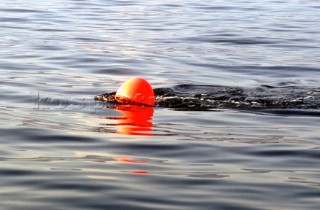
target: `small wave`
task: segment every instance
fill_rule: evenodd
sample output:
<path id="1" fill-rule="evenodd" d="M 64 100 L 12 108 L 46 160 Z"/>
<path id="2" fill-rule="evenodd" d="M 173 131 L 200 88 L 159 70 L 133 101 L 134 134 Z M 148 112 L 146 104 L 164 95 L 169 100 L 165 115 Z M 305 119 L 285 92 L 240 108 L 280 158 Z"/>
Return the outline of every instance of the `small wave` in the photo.
<path id="1" fill-rule="evenodd" d="M 208 110 L 218 108 L 258 109 L 264 109 L 268 110 L 277 109 L 320 109 L 320 88 L 305 88 L 292 86 L 284 87 L 277 87 L 265 85 L 252 89 L 246 89 L 238 87 L 206 85 L 200 85 L 184 84 L 182 85 L 178 85 L 171 88 L 158 88 L 154 89 L 156 100 L 156 106 L 160 107 L 173 108 L 181 110 L 189 110 L 193 111 L 204 110 Z M 115 93 L 113 92 L 96 96 L 94 100 L 99 100 L 114 103 L 119 103 L 114 99 Z"/>

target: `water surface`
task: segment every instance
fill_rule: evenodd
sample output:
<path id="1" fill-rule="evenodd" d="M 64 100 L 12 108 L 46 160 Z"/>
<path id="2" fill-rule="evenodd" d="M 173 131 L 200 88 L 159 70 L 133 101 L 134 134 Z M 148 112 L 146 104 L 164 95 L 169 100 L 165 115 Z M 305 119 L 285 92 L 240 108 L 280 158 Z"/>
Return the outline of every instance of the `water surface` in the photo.
<path id="1" fill-rule="evenodd" d="M 171 88 L 180 84 L 202 85 L 216 85 L 254 90 L 269 87 L 302 90 L 319 89 L 320 69 L 320 24 L 319 17 L 320 4 L 316 1 L 275 1 L 269 0 L 261 2 L 236 0 L 228 2 L 222 1 L 168 0 L 156 1 L 110 0 L 74 1 L 68 0 L 50 1 L 13 1 L 5 0 L 0 2 L 0 128 L 1 140 L 0 145 L 1 209 L 185 209 L 319 209 L 320 181 L 319 109 L 290 108 L 255 110 L 230 107 L 214 107 L 208 111 L 179 111 L 164 107 L 158 107 L 149 109 L 137 108 L 133 112 L 94 100 L 95 95 L 114 91 L 127 79 L 135 76 L 144 77 L 156 88 Z M 134 116 L 146 116 L 140 121 Z"/>

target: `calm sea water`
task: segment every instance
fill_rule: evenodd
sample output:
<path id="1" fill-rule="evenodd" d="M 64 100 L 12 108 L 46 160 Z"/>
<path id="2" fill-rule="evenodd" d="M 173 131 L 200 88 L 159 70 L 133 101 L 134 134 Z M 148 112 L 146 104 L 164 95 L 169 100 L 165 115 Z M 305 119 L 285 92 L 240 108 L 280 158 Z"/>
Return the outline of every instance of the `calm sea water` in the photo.
<path id="1" fill-rule="evenodd" d="M 0 5 L 0 162 L 0 207 L 5 210 L 28 209 L 193 209 L 319 209 L 320 203 L 320 127 L 319 110 L 280 111 L 274 113 L 220 109 L 208 111 L 177 111 L 165 108 L 156 108 L 149 110 L 137 110 L 135 114 L 147 116 L 144 122 L 129 122 L 121 116 L 132 116 L 126 110 L 107 108 L 103 103 L 92 100 L 95 95 L 116 90 L 120 84 L 129 78 L 137 76 L 146 78 L 154 87 L 170 87 L 180 84 L 199 84 L 233 86 L 254 88 L 263 85 L 279 87 L 288 86 L 318 88 L 320 77 L 320 2 L 311 0 L 268 0 L 264 1 L 242 0 L 225 1 L 219 0 L 189 1 L 175 0 L 148 1 L 132 0 L 95 0 L 85 1 L 67 0 L 45 1 L 1 0 Z"/>

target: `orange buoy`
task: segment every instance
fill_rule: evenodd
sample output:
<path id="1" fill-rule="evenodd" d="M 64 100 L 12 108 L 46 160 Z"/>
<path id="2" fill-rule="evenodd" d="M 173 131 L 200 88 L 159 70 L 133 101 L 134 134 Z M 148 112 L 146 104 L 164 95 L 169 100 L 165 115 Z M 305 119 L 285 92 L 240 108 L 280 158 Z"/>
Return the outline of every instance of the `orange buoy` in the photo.
<path id="1" fill-rule="evenodd" d="M 151 86 L 145 79 L 141 78 L 131 78 L 123 84 L 120 87 L 116 93 L 115 98 L 119 103 L 126 104 L 138 104 L 145 105 L 154 106 L 155 101 L 154 94 L 153 90 Z"/>

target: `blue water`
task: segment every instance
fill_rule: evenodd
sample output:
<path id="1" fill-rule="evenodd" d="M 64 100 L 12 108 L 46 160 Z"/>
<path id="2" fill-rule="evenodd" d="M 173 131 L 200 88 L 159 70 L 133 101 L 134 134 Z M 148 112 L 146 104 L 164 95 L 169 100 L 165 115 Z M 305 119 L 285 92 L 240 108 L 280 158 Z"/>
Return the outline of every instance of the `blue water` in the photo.
<path id="1" fill-rule="evenodd" d="M 0 4 L 0 162 L 0 196 L 1 210 L 28 209 L 203 209 L 318 209 L 320 205 L 320 165 L 319 110 L 279 110 L 275 112 L 257 112 L 249 110 L 223 109 L 214 109 L 210 111 L 178 111 L 166 108 L 152 108 L 147 120 L 141 124 L 123 120 L 124 111 L 115 109 L 93 100 L 94 96 L 102 93 L 115 91 L 125 80 L 137 76 L 146 78 L 154 88 L 175 86 L 181 84 L 235 86 L 245 88 L 256 88 L 265 85 L 276 87 L 319 88 L 320 72 L 320 2 L 311 0 L 271 1 L 236 0 L 230 1 L 164 0 L 160 1 L 108 0 L 73 1 L 69 0 L 43 1 L 2 0 Z M 138 115 L 146 111 L 137 110 Z"/>

